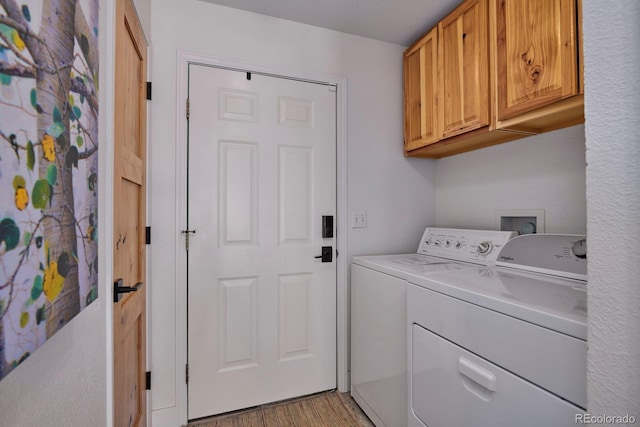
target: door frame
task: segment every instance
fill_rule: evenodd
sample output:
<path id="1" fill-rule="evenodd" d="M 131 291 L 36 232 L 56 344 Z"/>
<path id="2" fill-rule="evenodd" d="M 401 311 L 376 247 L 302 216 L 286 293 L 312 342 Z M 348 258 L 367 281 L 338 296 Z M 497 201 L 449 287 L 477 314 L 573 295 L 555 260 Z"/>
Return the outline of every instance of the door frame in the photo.
<path id="1" fill-rule="evenodd" d="M 337 87 L 336 103 L 336 250 L 341 256 L 336 256 L 337 326 L 337 383 L 339 392 L 349 391 L 348 362 L 348 298 L 347 277 L 348 271 L 347 246 L 347 79 L 343 76 L 310 72 L 272 65 L 242 61 L 226 58 L 206 55 L 188 51 L 178 50 L 177 54 L 176 109 L 176 225 L 175 229 L 176 259 L 176 371 L 177 410 L 183 423 L 188 423 L 187 385 L 182 374 L 188 362 L 187 349 L 187 258 L 184 249 L 184 238 L 180 231 L 186 229 L 187 215 L 187 141 L 186 100 L 188 96 L 188 64 L 234 69 L 273 76 L 334 85 Z"/>

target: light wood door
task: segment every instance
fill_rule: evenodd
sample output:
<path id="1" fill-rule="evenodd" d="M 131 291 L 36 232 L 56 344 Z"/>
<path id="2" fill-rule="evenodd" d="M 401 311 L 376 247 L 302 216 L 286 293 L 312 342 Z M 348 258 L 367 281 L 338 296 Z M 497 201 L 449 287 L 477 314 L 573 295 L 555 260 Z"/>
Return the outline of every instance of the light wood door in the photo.
<path id="1" fill-rule="evenodd" d="M 438 24 L 438 38 L 439 48 L 438 65 L 439 73 L 438 77 L 439 85 L 438 97 L 441 138 L 446 138 L 486 126 L 490 123 L 489 95 L 488 28 L 488 8 L 487 0 L 467 0 Z"/>
<path id="2" fill-rule="evenodd" d="M 137 290 L 121 294 L 119 302 L 114 300 L 113 322 L 114 346 L 114 421 L 115 427 L 146 426 L 146 313 L 145 246 L 146 114 L 146 58 L 147 46 L 132 0 L 116 0 L 116 49 L 114 161 L 114 250 L 113 273 L 116 280 L 121 279 L 123 285 Z"/>
<path id="3" fill-rule="evenodd" d="M 503 120 L 571 96 L 578 93 L 578 67 L 577 63 L 578 51 L 576 43 L 576 0 L 531 0 L 523 1 L 499 0 L 496 9 L 497 45 L 497 78 L 498 120 Z"/>
<path id="4" fill-rule="evenodd" d="M 439 136 L 436 129 L 437 119 L 437 102 L 436 98 L 437 82 L 437 28 L 434 28 L 417 43 L 406 51 L 404 55 L 404 86 L 405 108 L 405 151 L 410 151 L 437 141 Z"/>
<path id="5" fill-rule="evenodd" d="M 322 216 L 334 216 L 336 211 L 336 87 L 255 74 L 196 65 L 189 65 L 189 103 L 188 228 L 196 232 L 188 234 L 188 418 L 193 419 L 335 388 L 336 384 L 336 263 L 317 260 L 323 246 L 335 247 L 335 237 L 322 238 Z"/>

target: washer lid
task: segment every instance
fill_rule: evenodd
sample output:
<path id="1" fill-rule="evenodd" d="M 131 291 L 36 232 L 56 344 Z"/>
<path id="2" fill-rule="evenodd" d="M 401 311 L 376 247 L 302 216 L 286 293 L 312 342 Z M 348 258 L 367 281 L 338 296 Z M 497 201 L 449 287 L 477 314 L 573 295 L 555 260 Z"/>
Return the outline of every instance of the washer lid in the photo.
<path id="1" fill-rule="evenodd" d="M 457 262 L 447 259 L 417 254 L 395 254 L 393 255 L 382 255 L 356 256 L 351 259 L 353 264 L 359 265 L 406 280 L 408 274 L 412 273 L 419 274 L 434 271 L 458 270 L 462 268 L 473 268 L 477 265 Z"/>
<path id="2" fill-rule="evenodd" d="M 507 242 L 499 253 L 496 264 L 500 266 L 582 280 L 587 281 L 587 249 L 586 236 L 580 235 L 534 234 L 529 234 L 516 237 Z"/>

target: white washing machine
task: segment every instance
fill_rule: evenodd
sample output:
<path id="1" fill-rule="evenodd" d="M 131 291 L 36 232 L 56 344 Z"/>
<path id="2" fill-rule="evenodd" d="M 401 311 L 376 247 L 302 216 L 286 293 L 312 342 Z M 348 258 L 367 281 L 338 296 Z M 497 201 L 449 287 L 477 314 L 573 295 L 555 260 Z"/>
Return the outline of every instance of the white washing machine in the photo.
<path id="1" fill-rule="evenodd" d="M 376 426 L 402 427 L 407 425 L 407 399 L 406 278 L 409 273 L 427 274 L 437 271 L 454 271 L 495 263 L 499 249 L 516 233 L 508 232 L 435 228 L 426 227 L 415 254 L 360 256 L 352 258 L 351 279 L 351 395 Z"/>
<path id="2" fill-rule="evenodd" d="M 584 236 L 535 234 L 516 237 L 506 244 L 499 255 L 496 267 L 485 267 L 429 274 L 410 274 L 407 279 L 408 393 L 408 426 L 415 427 L 517 426 L 522 427 L 555 426 L 575 426 L 577 414 L 583 414 L 586 407 L 587 308 L 586 279 L 586 240 Z"/>

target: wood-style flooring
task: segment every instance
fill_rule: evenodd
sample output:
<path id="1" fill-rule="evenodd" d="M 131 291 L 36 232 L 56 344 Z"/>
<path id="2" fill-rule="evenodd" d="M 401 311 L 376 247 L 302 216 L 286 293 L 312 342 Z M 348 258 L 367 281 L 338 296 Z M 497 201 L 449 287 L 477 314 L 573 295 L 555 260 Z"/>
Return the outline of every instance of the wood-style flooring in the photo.
<path id="1" fill-rule="evenodd" d="M 336 391 L 331 391 L 308 396 L 279 402 L 190 422 L 188 427 L 290 427 L 373 427 L 372 423 L 361 410 L 348 393 L 340 393 Z"/>

